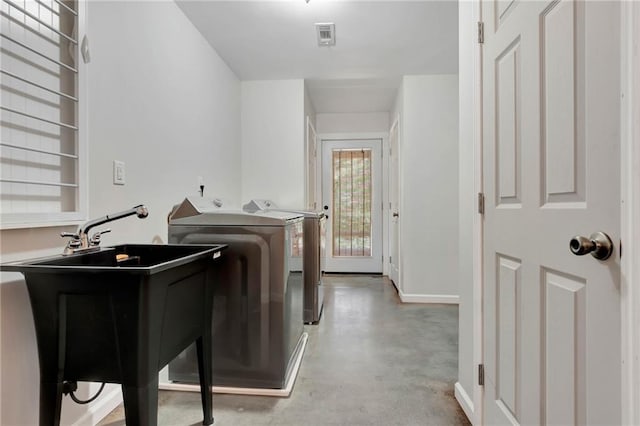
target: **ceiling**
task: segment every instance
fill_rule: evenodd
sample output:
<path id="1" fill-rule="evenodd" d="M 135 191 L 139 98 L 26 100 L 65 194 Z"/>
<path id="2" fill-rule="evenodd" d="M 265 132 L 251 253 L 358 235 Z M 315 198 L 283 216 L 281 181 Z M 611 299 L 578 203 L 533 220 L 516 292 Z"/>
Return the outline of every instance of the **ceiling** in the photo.
<path id="1" fill-rule="evenodd" d="M 457 0 L 402 1 L 312 0 L 247 1 L 177 0 L 178 5 L 233 71 L 242 80 L 305 79 L 316 112 L 379 112 L 391 110 L 402 75 L 456 73 L 458 68 L 458 33 Z M 319 47 L 314 23 L 335 23 L 336 45 Z"/>

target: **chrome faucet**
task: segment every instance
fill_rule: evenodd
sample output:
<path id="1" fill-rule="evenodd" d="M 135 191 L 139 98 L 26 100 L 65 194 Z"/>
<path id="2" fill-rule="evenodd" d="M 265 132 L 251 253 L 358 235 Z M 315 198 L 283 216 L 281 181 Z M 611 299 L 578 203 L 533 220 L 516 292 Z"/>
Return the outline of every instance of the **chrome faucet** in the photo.
<path id="1" fill-rule="evenodd" d="M 99 249 L 102 234 L 112 231 L 108 229 L 96 232 L 89 239 L 89 231 L 94 227 L 116 220 L 136 214 L 138 218 L 146 218 L 148 215 L 148 209 L 143 205 L 139 205 L 127 210 L 112 214 L 106 215 L 97 219 L 91 220 L 80 226 L 76 233 L 71 233 L 65 232 L 61 233 L 61 237 L 71 237 L 62 254 L 67 255 L 82 251 L 90 251 Z"/>

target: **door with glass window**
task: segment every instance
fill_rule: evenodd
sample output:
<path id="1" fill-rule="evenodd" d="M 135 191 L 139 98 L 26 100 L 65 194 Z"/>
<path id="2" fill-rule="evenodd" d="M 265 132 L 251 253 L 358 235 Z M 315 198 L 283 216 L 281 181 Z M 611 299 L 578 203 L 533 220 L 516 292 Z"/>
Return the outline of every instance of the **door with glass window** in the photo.
<path id="1" fill-rule="evenodd" d="M 322 205 L 328 217 L 326 233 L 326 272 L 382 273 L 382 176 L 381 139 L 371 140 L 322 140 Z"/>

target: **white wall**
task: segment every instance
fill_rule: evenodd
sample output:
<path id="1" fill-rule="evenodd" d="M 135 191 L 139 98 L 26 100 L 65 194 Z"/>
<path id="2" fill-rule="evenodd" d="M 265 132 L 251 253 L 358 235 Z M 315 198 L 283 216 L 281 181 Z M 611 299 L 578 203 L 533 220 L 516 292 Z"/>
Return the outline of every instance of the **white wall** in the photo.
<path id="1" fill-rule="evenodd" d="M 114 231 L 109 237 L 149 240 L 149 230 L 153 228 L 166 243 L 166 217 L 172 206 L 198 191 L 198 177 L 202 176 L 206 194 L 221 198 L 227 204 L 238 205 L 240 201 L 240 84 L 237 78 L 175 5 L 171 2 L 101 3 L 91 6 L 89 23 L 91 34 L 92 59 L 90 80 L 91 170 L 90 202 L 92 216 L 141 203 L 147 204 L 151 213 L 144 223 L 133 219 L 114 223 L 113 227 L 123 227 L 126 234 Z M 112 186 L 112 162 L 115 158 L 126 162 L 127 185 Z M 136 32 L 137 42 L 132 42 L 132 33 L 113 30 L 113 23 Z M 142 15 L 150 22 L 139 24 Z"/>
<path id="2" fill-rule="evenodd" d="M 206 193 L 218 196 L 231 204 L 240 204 L 240 82 L 173 2 L 88 2 L 88 30 L 92 60 L 89 66 L 89 215 L 94 217 L 128 208 L 138 203 L 145 203 L 151 212 L 147 219 L 128 218 L 108 225 L 114 232 L 105 235 L 103 244 L 126 242 L 167 242 L 166 216 L 172 206 L 188 194 L 196 194 L 199 176 L 203 176 Z M 34 328 L 25 287 L 19 274 L 3 273 L 0 288 L 1 362 L 0 369 L 2 426 L 34 425 L 38 423 L 38 365 Z M 0 231 L 2 262 L 61 253 L 64 241 L 59 237 L 60 227 L 22 230 Z M 87 406 L 79 406 L 64 398 L 62 424 L 94 424 L 101 403 L 108 399 L 110 404 L 118 403 L 119 389 L 112 384 L 97 401 Z M 112 162 L 115 158 L 126 163 L 126 186 L 112 186 Z M 81 386 L 78 396 L 85 399 L 89 394 L 88 386 Z"/>
<path id="3" fill-rule="evenodd" d="M 304 146 L 305 137 L 304 114 L 304 80 L 275 80 L 273 81 L 246 81 L 241 83 L 242 101 L 242 204 L 254 198 L 271 199 L 281 207 L 290 208 L 300 208 L 304 206 Z"/>
<path id="4" fill-rule="evenodd" d="M 458 92 L 458 75 L 431 75 L 426 76 L 405 76 L 403 80 L 401 106 L 395 108 L 401 112 L 401 152 L 400 156 L 401 190 L 400 214 L 402 250 L 401 259 L 402 277 L 399 290 L 404 301 L 457 303 L 458 297 Z"/>
<path id="5" fill-rule="evenodd" d="M 317 122 L 316 129 L 319 134 L 326 133 L 363 133 L 388 132 L 390 125 L 388 112 L 379 112 L 377 113 L 319 113 L 316 117 Z"/>

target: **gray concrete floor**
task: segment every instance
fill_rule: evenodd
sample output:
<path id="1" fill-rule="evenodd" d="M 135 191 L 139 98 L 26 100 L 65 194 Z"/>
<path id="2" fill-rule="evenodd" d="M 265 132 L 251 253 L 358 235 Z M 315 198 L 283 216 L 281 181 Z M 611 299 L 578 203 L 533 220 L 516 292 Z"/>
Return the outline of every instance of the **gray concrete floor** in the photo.
<path id="1" fill-rule="evenodd" d="M 468 421 L 453 396 L 457 372 L 458 306 L 439 305 L 401 304 L 392 284 L 385 277 L 355 276 L 328 276 L 325 280 L 325 305 L 320 324 L 305 326 L 309 339 L 300 370 L 291 397 L 283 398 L 213 394 L 213 415 L 217 426 L 244 425 L 469 425 Z M 202 420 L 199 393 L 161 391 L 159 398 L 159 426 L 200 425 Z M 120 406 L 100 422 L 98 426 L 120 426 L 125 424 L 123 410 Z"/>

